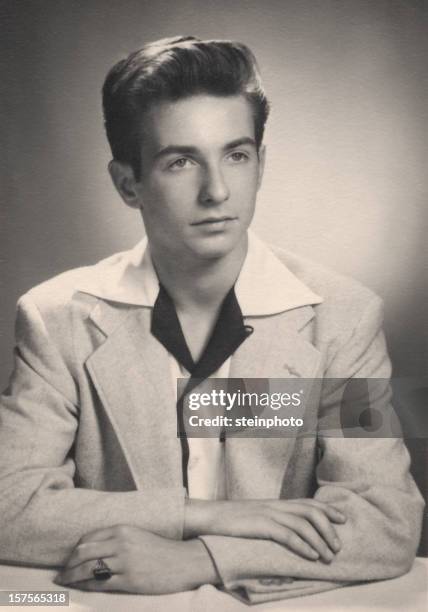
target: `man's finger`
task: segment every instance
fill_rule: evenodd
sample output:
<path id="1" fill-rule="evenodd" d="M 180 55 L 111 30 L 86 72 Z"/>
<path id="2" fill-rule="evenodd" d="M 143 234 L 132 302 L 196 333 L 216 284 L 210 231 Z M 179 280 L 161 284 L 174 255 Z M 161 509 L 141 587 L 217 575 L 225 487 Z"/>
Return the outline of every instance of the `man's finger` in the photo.
<path id="1" fill-rule="evenodd" d="M 311 523 L 332 551 L 336 553 L 340 550 L 341 546 L 340 540 L 332 523 L 324 511 L 313 504 L 302 503 L 294 504 L 292 512 L 290 509 L 290 505 L 286 506 L 286 509 L 283 514 L 284 519 L 279 522 L 287 521 L 287 517 L 291 516 L 302 517 Z M 317 548 L 326 561 L 331 561 L 329 553 L 325 554 L 318 548 Z"/>
<path id="2" fill-rule="evenodd" d="M 284 546 L 301 557 L 309 560 L 316 561 L 319 557 L 319 553 L 315 550 L 306 542 L 293 530 L 272 520 L 272 524 L 269 529 L 270 539 Z"/>
<path id="3" fill-rule="evenodd" d="M 347 518 L 341 511 L 336 508 L 327 505 L 324 511 L 325 513 L 332 522 L 342 524 L 346 522 Z"/>
<path id="4" fill-rule="evenodd" d="M 325 512 L 329 517 L 329 518 L 335 522 L 342 523 L 346 522 L 347 518 L 345 514 L 333 505 L 314 499 L 309 498 L 302 500 L 289 500 L 289 503 L 299 506 L 305 505 L 315 507 Z"/>
<path id="5" fill-rule="evenodd" d="M 308 520 L 302 516 L 291 514 L 287 514 L 275 513 L 275 519 L 278 523 L 287 527 L 295 533 L 321 557 L 324 561 L 329 562 L 333 559 L 333 552 L 332 552 L 324 539 Z"/>
<path id="6" fill-rule="evenodd" d="M 57 584 L 68 585 L 83 581 L 95 579 L 94 573 L 93 572 L 97 564 L 97 559 L 91 559 L 71 568 L 66 567 L 56 576 L 55 581 Z M 107 564 L 113 575 L 120 573 L 120 569 L 118 565 L 118 557 L 109 557 L 102 560 Z M 111 578 L 104 581 L 96 581 L 99 582 L 108 582 Z"/>
<path id="7" fill-rule="evenodd" d="M 324 539 L 332 551 L 336 554 L 341 548 L 341 543 L 337 533 L 332 523 L 343 522 L 343 520 L 337 521 L 335 518 L 338 511 L 320 502 L 316 503 L 307 503 L 303 502 L 294 504 L 293 510 L 290 513 L 290 505 L 287 506 L 288 510 L 283 514 L 292 514 L 303 517 L 310 521 Z M 315 501 L 317 500 L 307 500 L 309 501 Z"/>
<path id="8" fill-rule="evenodd" d="M 317 508 L 325 512 L 329 518 L 335 522 L 342 523 L 346 522 L 347 518 L 345 514 L 333 505 L 326 503 L 320 501 L 315 499 L 308 499 L 304 502 L 309 505 Z"/>
<path id="9" fill-rule="evenodd" d="M 66 569 L 70 569 L 87 561 L 92 560 L 95 566 L 97 559 L 115 556 L 115 540 L 109 538 L 108 540 L 92 542 L 81 542 L 75 547 L 65 566 L 63 571 Z"/>
<path id="10" fill-rule="evenodd" d="M 334 553 L 337 553 L 341 548 L 341 543 L 336 531 L 331 522 L 324 512 L 314 507 L 304 509 L 301 516 L 304 516 L 314 527 L 322 537 Z"/>

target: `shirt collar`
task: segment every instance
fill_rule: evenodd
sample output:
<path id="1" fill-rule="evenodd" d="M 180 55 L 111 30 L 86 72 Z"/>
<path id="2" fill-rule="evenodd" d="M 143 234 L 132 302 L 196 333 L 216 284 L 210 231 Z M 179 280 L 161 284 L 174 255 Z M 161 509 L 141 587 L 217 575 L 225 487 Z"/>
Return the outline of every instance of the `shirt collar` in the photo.
<path id="1" fill-rule="evenodd" d="M 294 275 L 266 244 L 259 239 L 253 232 L 249 231 L 248 251 L 235 286 L 235 291 L 243 316 L 263 316 L 279 313 L 306 305 L 319 303 L 323 300 Z M 159 284 L 150 253 L 147 237 L 145 237 L 132 250 L 114 255 L 87 269 L 89 273 L 75 289 L 110 301 L 148 307 L 153 307 L 159 292 Z"/>

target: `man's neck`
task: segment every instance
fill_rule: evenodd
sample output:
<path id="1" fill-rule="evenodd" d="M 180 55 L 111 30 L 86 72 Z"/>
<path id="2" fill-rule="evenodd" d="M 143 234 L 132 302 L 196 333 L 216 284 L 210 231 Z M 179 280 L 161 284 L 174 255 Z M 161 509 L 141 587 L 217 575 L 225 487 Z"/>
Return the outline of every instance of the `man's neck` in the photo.
<path id="1" fill-rule="evenodd" d="M 170 295 L 178 311 L 185 312 L 196 312 L 204 310 L 208 312 L 218 310 L 226 295 L 234 284 L 238 276 L 246 256 L 248 245 L 248 239 L 247 234 L 233 251 L 222 258 L 207 260 L 199 260 L 193 257 L 187 261 L 181 258 L 165 257 L 158 253 L 151 251 L 154 266 L 160 281 Z"/>

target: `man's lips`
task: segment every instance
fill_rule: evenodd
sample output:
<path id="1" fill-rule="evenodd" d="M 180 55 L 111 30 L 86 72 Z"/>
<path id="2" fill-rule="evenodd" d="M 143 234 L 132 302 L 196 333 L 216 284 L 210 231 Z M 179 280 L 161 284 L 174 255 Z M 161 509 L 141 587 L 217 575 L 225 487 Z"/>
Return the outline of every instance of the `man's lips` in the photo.
<path id="1" fill-rule="evenodd" d="M 192 223 L 191 225 L 195 226 L 209 224 L 214 224 L 223 222 L 227 221 L 231 221 L 236 219 L 236 217 L 229 217 L 226 216 L 222 217 L 210 217 L 197 222 Z"/>

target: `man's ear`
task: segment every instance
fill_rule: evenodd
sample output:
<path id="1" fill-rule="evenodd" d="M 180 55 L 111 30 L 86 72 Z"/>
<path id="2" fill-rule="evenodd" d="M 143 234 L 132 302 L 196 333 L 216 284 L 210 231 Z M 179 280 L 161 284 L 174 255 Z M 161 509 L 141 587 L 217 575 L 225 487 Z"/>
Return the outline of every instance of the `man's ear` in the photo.
<path id="1" fill-rule="evenodd" d="M 135 178 L 133 169 L 129 164 L 115 160 L 111 160 L 108 166 L 108 169 L 113 182 L 120 196 L 127 205 L 133 208 L 141 208 L 141 200 L 138 187 L 139 185 Z"/>
<path id="2" fill-rule="evenodd" d="M 264 172 L 265 164 L 266 153 L 266 149 L 265 145 L 262 145 L 259 150 L 258 153 L 259 162 L 258 173 L 258 177 L 257 188 L 258 190 L 261 186 Z"/>

